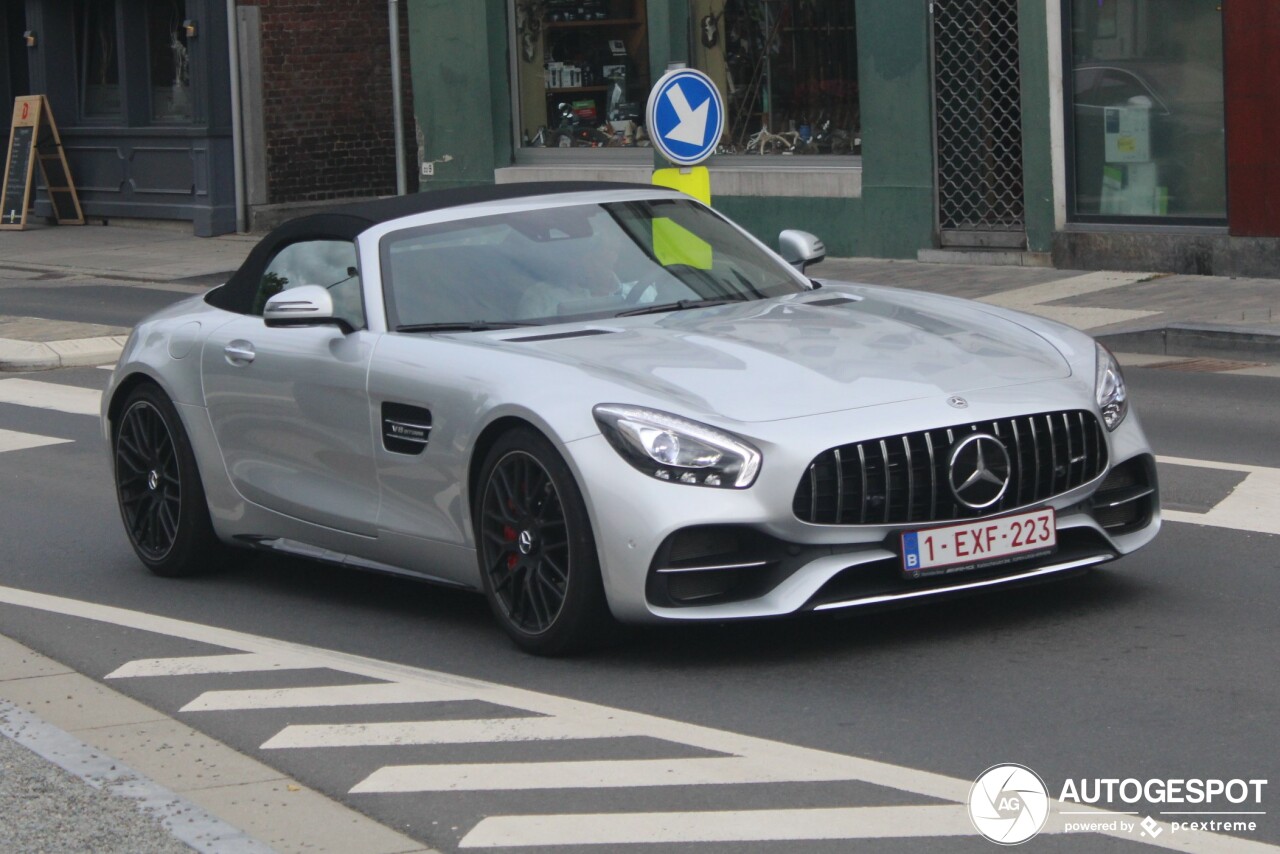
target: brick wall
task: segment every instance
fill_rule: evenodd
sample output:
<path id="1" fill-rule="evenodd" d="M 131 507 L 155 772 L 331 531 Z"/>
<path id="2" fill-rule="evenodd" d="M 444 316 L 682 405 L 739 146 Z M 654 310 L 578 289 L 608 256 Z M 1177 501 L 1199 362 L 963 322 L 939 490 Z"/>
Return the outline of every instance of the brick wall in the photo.
<path id="1" fill-rule="evenodd" d="M 387 4 L 378 0 L 240 0 L 240 6 L 259 6 L 261 19 L 263 118 L 266 141 L 267 188 L 269 204 L 394 194 L 395 190 L 395 158 Z M 406 2 L 400 2 L 403 105 L 410 192 L 416 190 L 415 143 L 408 51 Z"/>

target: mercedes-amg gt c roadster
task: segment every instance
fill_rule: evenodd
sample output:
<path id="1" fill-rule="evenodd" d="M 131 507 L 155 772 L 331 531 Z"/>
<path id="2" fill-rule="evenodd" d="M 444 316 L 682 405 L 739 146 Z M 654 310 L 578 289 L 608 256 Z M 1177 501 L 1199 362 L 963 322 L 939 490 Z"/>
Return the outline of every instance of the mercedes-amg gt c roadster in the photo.
<path id="1" fill-rule="evenodd" d="M 1160 525 L 1155 465 L 1114 358 L 1085 333 L 1000 307 L 903 290 L 811 279 L 804 269 L 825 254 L 816 236 L 787 230 L 777 254 L 717 212 L 677 192 L 637 184 L 518 184 L 436 192 L 352 205 L 293 220 L 265 236 L 226 284 L 153 315 L 134 329 L 104 394 L 104 422 L 125 530 L 142 563 L 161 576 L 187 575 L 226 558 L 226 546 L 267 549 L 484 591 L 502 629 L 528 651 L 554 655 L 589 646 L 618 622 L 737 620 L 909 601 L 1078 573 L 1149 543 Z"/>

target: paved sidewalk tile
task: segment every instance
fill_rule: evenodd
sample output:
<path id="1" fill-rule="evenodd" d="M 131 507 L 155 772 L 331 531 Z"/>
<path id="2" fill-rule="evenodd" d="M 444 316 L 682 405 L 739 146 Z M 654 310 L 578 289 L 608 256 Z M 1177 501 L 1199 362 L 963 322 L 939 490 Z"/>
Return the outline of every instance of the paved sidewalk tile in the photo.
<path id="1" fill-rule="evenodd" d="M 0 682 L 19 679 L 67 674 L 75 672 L 70 669 L 44 656 L 34 653 L 26 647 L 13 641 L 6 637 L 0 635 Z"/>
<path id="2" fill-rule="evenodd" d="M 163 717 L 160 713 L 136 701 L 126 698 L 82 675 L 72 672 L 47 676 L 0 682 L 0 698 L 23 708 L 65 730 L 72 731 L 95 727 L 156 721 Z"/>
<path id="3" fill-rule="evenodd" d="M 127 335 L 130 329 L 122 327 L 29 317 L 0 316 L 0 338 L 40 342 Z"/>
<path id="4" fill-rule="evenodd" d="M 63 270 L 108 276 L 113 273 L 138 278 L 162 280 L 235 270 L 259 238 L 251 235 L 229 235 L 213 238 L 198 238 L 180 231 L 162 228 L 87 225 L 82 227 L 60 227 L 38 226 L 26 230 L 0 233 L 0 258 L 5 266 Z"/>
<path id="5" fill-rule="evenodd" d="M 146 766 L 148 776 L 175 792 L 182 793 L 197 789 L 283 779 L 281 773 L 235 751 L 227 750 L 225 746 L 174 719 L 165 718 L 154 721 L 75 731 L 77 737 L 134 767 Z"/>
<path id="6" fill-rule="evenodd" d="M 332 801 L 323 795 L 285 780 L 279 780 L 252 784 L 196 790 L 183 793 L 191 801 L 217 815 L 234 815 L 236 825 L 281 852 L 308 852 L 312 854 L 358 852 L 362 854 L 404 854 L 427 851 L 424 847 L 402 835 L 344 808 L 346 815 L 335 814 Z"/>

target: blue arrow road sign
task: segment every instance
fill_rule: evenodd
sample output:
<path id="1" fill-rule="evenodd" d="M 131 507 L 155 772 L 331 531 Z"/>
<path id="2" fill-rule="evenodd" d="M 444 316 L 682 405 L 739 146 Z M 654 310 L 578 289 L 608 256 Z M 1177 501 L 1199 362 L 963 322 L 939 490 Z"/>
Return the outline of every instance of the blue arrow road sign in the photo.
<path id="1" fill-rule="evenodd" d="M 714 83 L 705 73 L 692 69 L 677 69 L 668 72 L 658 80 L 650 93 L 646 113 L 648 131 L 654 145 L 666 158 L 676 165 L 691 166 L 706 160 L 714 151 L 723 133 L 725 113 L 723 98 Z"/>

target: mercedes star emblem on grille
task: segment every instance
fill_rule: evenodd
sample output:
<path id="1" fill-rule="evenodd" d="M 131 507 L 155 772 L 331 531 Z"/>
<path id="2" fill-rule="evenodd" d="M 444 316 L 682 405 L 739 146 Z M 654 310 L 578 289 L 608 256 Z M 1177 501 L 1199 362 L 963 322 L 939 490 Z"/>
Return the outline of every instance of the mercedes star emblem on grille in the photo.
<path id="1" fill-rule="evenodd" d="M 1010 479 L 1011 467 L 1009 456 L 1003 444 L 994 436 L 983 433 L 972 433 L 955 444 L 951 451 L 949 465 L 949 481 L 953 494 L 960 503 L 974 510 L 981 510 L 996 504 L 1005 493 Z"/>

